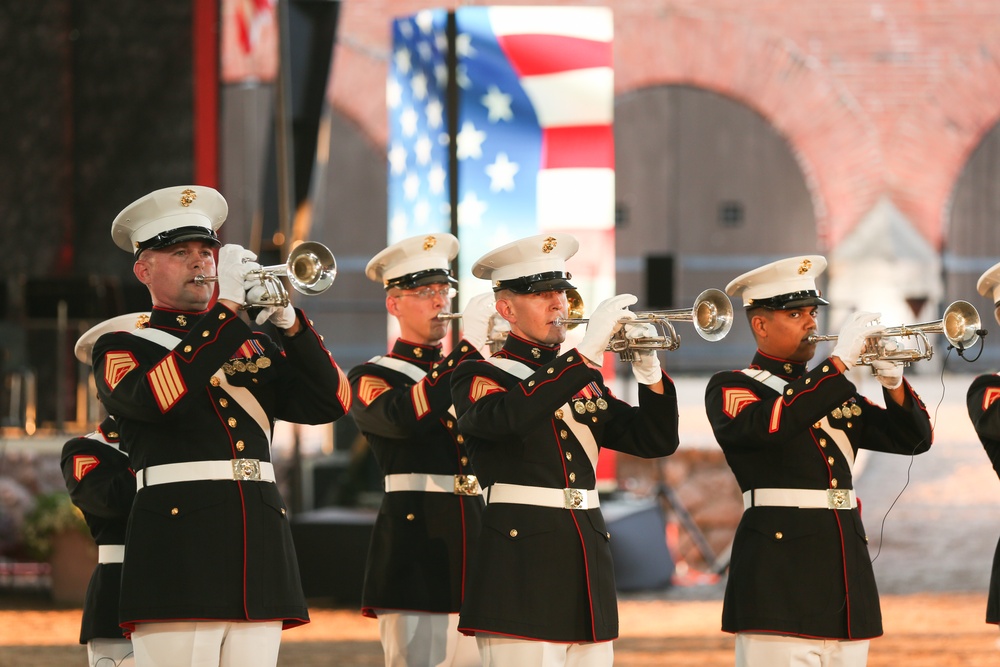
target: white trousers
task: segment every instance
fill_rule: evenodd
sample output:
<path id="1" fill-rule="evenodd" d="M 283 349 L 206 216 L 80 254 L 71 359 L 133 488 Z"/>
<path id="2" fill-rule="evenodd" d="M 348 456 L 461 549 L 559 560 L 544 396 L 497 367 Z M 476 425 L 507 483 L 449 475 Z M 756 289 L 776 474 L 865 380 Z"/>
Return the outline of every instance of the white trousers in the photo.
<path id="1" fill-rule="evenodd" d="M 735 667 L 866 667 L 870 640 L 828 640 L 755 633 L 736 633 Z"/>
<path id="2" fill-rule="evenodd" d="M 379 634 L 384 653 L 386 667 L 477 667 L 480 663 L 475 638 L 458 632 L 459 614 L 404 612 L 397 612 L 378 610 Z"/>
<path id="3" fill-rule="evenodd" d="M 137 624 L 132 636 L 136 667 L 276 667 L 281 637 L 282 621 L 252 622 L 201 621 L 195 622 L 183 622 L 143 623 Z"/>
<path id="4" fill-rule="evenodd" d="M 476 638 L 483 667 L 609 667 L 614 663 L 613 641 L 580 643 L 558 643 L 510 638 L 491 634 L 477 634 Z"/>
<path id="5" fill-rule="evenodd" d="M 89 667 L 134 667 L 135 663 L 132 644 L 128 639 L 95 638 L 87 642 L 88 661 Z"/>

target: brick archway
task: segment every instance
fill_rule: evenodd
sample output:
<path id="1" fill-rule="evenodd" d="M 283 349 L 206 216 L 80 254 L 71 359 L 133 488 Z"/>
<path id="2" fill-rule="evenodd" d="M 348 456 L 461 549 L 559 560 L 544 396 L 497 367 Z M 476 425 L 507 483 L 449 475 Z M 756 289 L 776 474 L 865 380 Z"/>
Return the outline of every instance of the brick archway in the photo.
<path id="1" fill-rule="evenodd" d="M 828 248 L 838 243 L 874 204 L 884 187 L 883 176 L 884 162 L 875 129 L 852 97 L 791 42 L 740 23 L 680 14 L 658 15 L 616 15 L 616 94 L 652 85 L 684 84 L 702 87 L 739 100 L 768 119 L 788 140 L 802 168 L 813 199 L 820 241 Z M 648 63 L 643 68 L 630 65 L 642 62 Z"/>

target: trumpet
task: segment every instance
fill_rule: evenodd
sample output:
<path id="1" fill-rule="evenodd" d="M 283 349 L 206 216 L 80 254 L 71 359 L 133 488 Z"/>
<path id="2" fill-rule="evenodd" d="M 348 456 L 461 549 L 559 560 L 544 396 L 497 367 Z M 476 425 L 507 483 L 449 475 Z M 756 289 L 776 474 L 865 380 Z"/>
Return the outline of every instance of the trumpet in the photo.
<path id="1" fill-rule="evenodd" d="M 606 351 L 618 352 L 621 361 L 632 362 L 638 359 L 638 350 L 676 350 L 680 345 L 680 338 L 670 321 L 681 321 L 692 322 L 698 335 L 708 341 L 713 342 L 723 339 L 733 326 L 733 309 L 729 298 L 721 290 L 709 288 L 698 295 L 691 309 L 683 309 L 652 311 L 636 311 L 636 318 L 618 320 L 624 326 L 612 336 Z M 626 326 L 648 322 L 657 329 L 658 335 L 644 337 L 628 338 L 625 331 Z M 572 289 L 566 294 L 570 299 L 570 314 L 582 313 L 583 307 L 582 298 Z M 557 320 L 555 324 L 566 325 L 568 329 L 589 322 L 588 318 L 568 317 Z"/>
<path id="2" fill-rule="evenodd" d="M 871 342 L 861 354 L 855 365 L 871 365 L 871 361 L 878 360 L 898 362 L 908 365 L 912 362 L 931 359 L 933 355 L 933 348 L 930 344 L 927 335 L 943 333 L 950 344 L 960 350 L 970 349 L 979 341 L 981 321 L 976 308 L 969 302 L 959 300 L 950 304 L 945 310 L 941 319 L 924 323 L 891 327 L 871 336 Z M 916 341 L 916 348 L 901 348 L 886 345 L 886 338 L 905 338 L 914 337 Z M 809 342 L 835 341 L 839 336 L 813 334 L 808 337 Z"/>
<path id="3" fill-rule="evenodd" d="M 290 253 L 285 264 L 281 265 L 266 266 L 252 271 L 248 274 L 248 278 L 256 279 L 264 289 L 264 293 L 259 300 L 243 303 L 244 307 L 285 307 L 290 303 L 287 291 L 279 278 L 286 277 L 296 291 L 308 295 L 317 295 L 327 290 L 335 280 L 337 269 L 335 257 L 326 245 L 316 242 L 303 242 L 294 248 Z M 217 282 L 218 277 L 199 275 L 193 280 L 197 284 L 203 284 L 207 282 Z"/>

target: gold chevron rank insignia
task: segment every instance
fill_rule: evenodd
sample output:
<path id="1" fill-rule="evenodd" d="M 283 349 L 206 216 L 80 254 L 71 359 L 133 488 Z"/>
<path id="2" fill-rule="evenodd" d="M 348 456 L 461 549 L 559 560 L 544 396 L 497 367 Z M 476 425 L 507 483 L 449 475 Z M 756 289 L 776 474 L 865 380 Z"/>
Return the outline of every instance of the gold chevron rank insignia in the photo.
<path id="1" fill-rule="evenodd" d="M 415 415 L 418 420 L 427 415 L 430 411 L 429 400 L 427 396 L 425 382 L 422 380 L 411 387 L 411 397 L 413 404 Z"/>
<path id="2" fill-rule="evenodd" d="M 990 387 L 985 391 L 984 395 L 982 408 L 984 411 L 988 409 L 993 402 L 1000 398 L 1000 388 L 996 387 Z"/>
<path id="3" fill-rule="evenodd" d="M 748 389 L 742 388 L 723 388 L 723 410 L 725 414 L 731 418 L 735 418 L 747 405 L 760 400 L 753 392 Z"/>
<path id="4" fill-rule="evenodd" d="M 357 396 L 364 406 L 369 406 L 376 398 L 390 389 L 390 385 L 383 379 L 370 375 L 366 375 L 361 377 L 358 385 Z"/>
<path id="5" fill-rule="evenodd" d="M 482 376 L 476 376 L 473 380 L 470 389 L 470 398 L 474 403 L 483 397 L 492 393 L 501 392 L 506 391 L 496 381 Z"/>
<path id="6" fill-rule="evenodd" d="M 104 379 L 109 388 L 113 391 L 126 374 L 137 367 L 138 363 L 132 354 L 126 351 L 118 351 L 105 354 L 105 366 Z"/>
<path id="7" fill-rule="evenodd" d="M 153 393 L 161 412 L 166 413 L 186 393 L 187 389 L 178 368 L 175 356 L 171 353 L 160 362 L 147 374 Z"/>
<path id="8" fill-rule="evenodd" d="M 353 399 L 349 380 L 344 372 L 337 365 L 338 383 L 337 398 L 345 412 L 350 410 Z"/>
<path id="9" fill-rule="evenodd" d="M 100 461 L 94 455 L 76 455 L 73 459 L 73 476 L 76 481 L 81 481 L 85 475 L 95 468 L 96 468 Z"/>

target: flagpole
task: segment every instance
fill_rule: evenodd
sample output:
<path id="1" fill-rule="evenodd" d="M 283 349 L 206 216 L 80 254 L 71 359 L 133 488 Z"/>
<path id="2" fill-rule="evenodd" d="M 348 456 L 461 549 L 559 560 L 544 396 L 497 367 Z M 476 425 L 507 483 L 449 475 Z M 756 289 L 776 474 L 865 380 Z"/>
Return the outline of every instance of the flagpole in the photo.
<path id="1" fill-rule="evenodd" d="M 458 219 L 458 168 L 457 143 L 459 104 L 459 97 L 457 79 L 457 21 L 455 11 L 449 11 L 447 15 L 446 29 L 447 45 L 446 63 L 447 71 L 446 96 L 448 143 L 448 167 L 450 230 L 455 237 L 459 238 Z M 455 318 L 452 322 L 452 340 L 457 343 L 460 331 L 459 320 Z M 458 277 L 458 257 L 451 261 L 452 275 Z"/>

